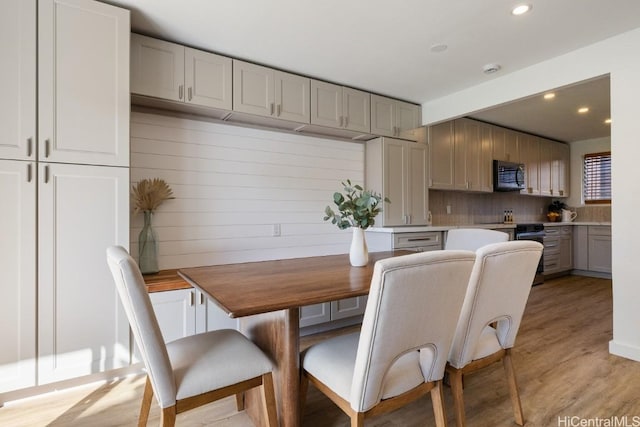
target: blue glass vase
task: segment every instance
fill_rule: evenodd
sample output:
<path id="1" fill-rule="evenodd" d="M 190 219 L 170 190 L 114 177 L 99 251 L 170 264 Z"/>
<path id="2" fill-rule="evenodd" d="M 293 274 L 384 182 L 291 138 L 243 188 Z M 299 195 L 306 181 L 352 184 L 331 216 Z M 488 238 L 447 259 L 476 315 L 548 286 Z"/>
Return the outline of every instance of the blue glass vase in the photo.
<path id="1" fill-rule="evenodd" d="M 138 242 L 139 244 L 139 262 L 138 260 L 140 271 L 144 274 L 151 274 L 159 272 L 158 263 L 158 240 L 157 235 L 152 226 L 152 211 L 143 211 L 144 217 L 144 224 L 139 236 Z"/>

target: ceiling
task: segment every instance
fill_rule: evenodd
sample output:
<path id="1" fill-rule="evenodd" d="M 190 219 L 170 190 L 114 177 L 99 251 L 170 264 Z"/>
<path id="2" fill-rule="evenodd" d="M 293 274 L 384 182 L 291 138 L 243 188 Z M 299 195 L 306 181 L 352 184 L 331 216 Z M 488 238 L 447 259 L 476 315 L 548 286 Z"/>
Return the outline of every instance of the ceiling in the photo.
<path id="1" fill-rule="evenodd" d="M 635 28 L 640 27 L 640 0 L 615 0 L 615 6 L 604 0 L 524 0 L 534 8 L 523 16 L 512 16 L 509 10 L 519 2 L 511 0 L 405 0 L 398 2 L 383 0 L 226 0 L 107 0 L 131 10 L 133 31 L 304 75 L 418 103 L 423 103 L 484 82 Z M 568 118 L 561 112 L 549 113 L 551 107 L 562 105 L 558 96 L 553 104 L 544 105 L 545 110 L 537 110 L 532 97 L 520 109 L 528 120 L 546 114 L 550 117 L 564 117 L 556 127 L 567 128 Z M 487 113 L 486 118 L 511 127 L 521 126 L 523 121 L 515 112 L 517 103 L 501 109 L 500 117 Z M 539 119 L 546 127 L 544 136 L 566 141 L 599 137 L 585 130 L 579 135 L 571 132 L 559 133 L 545 120 Z M 562 90 L 568 96 L 580 99 L 580 90 L 591 90 L 589 86 L 579 85 Z M 491 63 L 500 64 L 501 70 L 489 75 L 483 73 L 483 66 Z M 442 44 L 448 46 L 443 52 L 433 52 L 430 47 Z M 604 100 L 593 100 L 593 110 L 605 110 L 609 107 L 595 104 Z"/>

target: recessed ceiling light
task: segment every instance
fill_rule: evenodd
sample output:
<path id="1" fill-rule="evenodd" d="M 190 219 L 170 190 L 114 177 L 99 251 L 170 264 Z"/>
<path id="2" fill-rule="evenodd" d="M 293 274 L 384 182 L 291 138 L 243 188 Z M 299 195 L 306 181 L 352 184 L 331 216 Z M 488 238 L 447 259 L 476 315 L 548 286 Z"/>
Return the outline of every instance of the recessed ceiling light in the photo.
<path id="1" fill-rule="evenodd" d="M 556 97 L 555 93 L 551 92 L 550 93 L 546 93 L 544 96 L 545 101 L 546 100 L 550 100 Z"/>
<path id="2" fill-rule="evenodd" d="M 524 14 L 528 12 L 532 9 L 532 6 L 528 4 L 524 4 L 516 6 L 512 9 L 511 13 L 516 16 L 518 16 Z"/>
<path id="3" fill-rule="evenodd" d="M 490 63 L 483 66 L 483 72 L 486 74 L 492 74 L 500 70 L 501 68 L 502 67 L 498 64 Z"/>
<path id="4" fill-rule="evenodd" d="M 604 123 L 607 124 L 611 124 L 611 118 L 608 118 L 604 120 Z"/>
<path id="5" fill-rule="evenodd" d="M 435 44 L 430 47 L 430 51 L 436 53 L 438 53 L 446 51 L 448 48 L 449 47 L 445 44 Z"/>
<path id="6" fill-rule="evenodd" d="M 578 113 L 583 114 L 587 113 L 589 110 L 589 108 L 587 107 L 582 107 L 578 109 Z"/>

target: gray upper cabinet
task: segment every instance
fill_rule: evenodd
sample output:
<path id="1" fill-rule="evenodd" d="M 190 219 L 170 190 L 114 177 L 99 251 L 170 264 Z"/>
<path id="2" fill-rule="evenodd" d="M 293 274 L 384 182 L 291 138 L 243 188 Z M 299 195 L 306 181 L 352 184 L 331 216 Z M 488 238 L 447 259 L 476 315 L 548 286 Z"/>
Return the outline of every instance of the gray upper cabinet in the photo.
<path id="1" fill-rule="evenodd" d="M 184 81 L 184 46 L 136 34 L 131 34 L 131 93 L 178 101 L 183 101 Z"/>
<path id="2" fill-rule="evenodd" d="M 442 189 L 449 190 L 454 189 L 454 167 L 455 163 L 454 150 L 454 121 L 449 121 L 428 127 L 429 157 L 431 168 L 430 166 L 429 188 Z"/>
<path id="3" fill-rule="evenodd" d="M 371 133 L 378 135 L 385 136 L 396 137 L 416 141 L 418 138 L 414 131 L 421 126 L 421 107 L 413 104 L 377 95 L 371 95 Z"/>
<path id="4" fill-rule="evenodd" d="M 519 148 L 520 142 L 519 135 L 514 131 L 496 126 L 490 126 L 492 134 L 492 145 L 493 159 L 497 160 L 513 162 L 520 162 Z"/>
<path id="5" fill-rule="evenodd" d="M 370 133 L 370 93 L 354 89 L 320 81 L 311 80 L 311 124 L 349 130 L 356 132 L 366 133 Z"/>
<path id="6" fill-rule="evenodd" d="M 309 99 L 310 87 L 310 79 L 300 76 L 283 72 L 266 67 L 237 60 L 234 60 L 233 102 L 233 110 L 238 112 L 302 123 L 309 123 L 310 119 Z"/>
<path id="7" fill-rule="evenodd" d="M 168 42 L 136 34 L 131 34 L 131 93 L 176 101 L 201 106 L 230 110 L 232 106 L 231 86 L 232 72 L 232 60 L 226 57 Z"/>
<path id="8" fill-rule="evenodd" d="M 167 109 L 167 101 L 173 101 L 170 108 L 232 122 L 244 123 L 311 134 L 363 141 L 380 136 L 388 136 L 415 141 L 420 140 L 421 107 L 404 101 L 373 95 L 368 92 L 316 80 L 272 68 L 186 47 L 182 45 L 131 33 L 131 99 L 133 104 Z M 17 151 L 28 152 L 28 147 L 19 147 Z M 377 101 L 375 113 L 372 106 L 373 99 Z"/>
<path id="9" fill-rule="evenodd" d="M 190 48 L 185 48 L 185 102 L 210 107 L 230 110 L 232 106 L 232 87 L 231 83 L 232 75 L 232 60 L 229 58 Z"/>

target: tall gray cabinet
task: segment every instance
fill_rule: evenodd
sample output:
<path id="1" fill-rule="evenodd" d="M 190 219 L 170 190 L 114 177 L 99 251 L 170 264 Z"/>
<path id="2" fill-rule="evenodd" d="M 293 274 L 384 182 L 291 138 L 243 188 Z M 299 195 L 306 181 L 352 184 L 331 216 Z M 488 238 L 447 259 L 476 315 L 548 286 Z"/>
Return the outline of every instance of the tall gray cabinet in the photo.
<path id="1" fill-rule="evenodd" d="M 0 216 L 0 336 L 0 405 L 16 390 L 78 377 L 128 365 L 131 357 L 128 325 L 117 296 L 106 262 L 105 248 L 116 243 L 128 247 L 129 227 L 129 11 L 90 0 L 6 0 L 0 18 L 0 53 L 3 59 L 0 77 L 0 195 L 4 201 Z"/>

